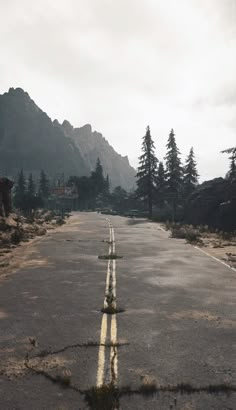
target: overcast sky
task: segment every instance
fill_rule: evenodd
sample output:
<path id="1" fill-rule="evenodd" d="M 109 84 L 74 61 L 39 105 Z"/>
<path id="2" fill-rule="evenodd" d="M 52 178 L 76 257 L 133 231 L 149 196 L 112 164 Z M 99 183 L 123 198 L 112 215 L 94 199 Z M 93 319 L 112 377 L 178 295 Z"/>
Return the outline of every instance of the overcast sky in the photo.
<path id="1" fill-rule="evenodd" d="M 208 179 L 225 174 L 228 168 L 227 156 L 219 153 L 222 149 L 236 145 L 236 0 L 39 0 L 0 0 L 0 93 L 7 91 L 9 87 L 23 87 L 35 102 L 52 118 L 61 121 L 68 119 L 75 127 L 90 123 L 94 130 L 100 131 L 117 151 L 123 155 L 128 155 L 133 165 L 137 165 L 137 160 L 146 126 L 150 125 L 159 160 L 165 155 L 165 147 L 170 129 L 174 128 L 179 148 L 185 158 L 191 146 L 195 149 L 201 179 Z"/>

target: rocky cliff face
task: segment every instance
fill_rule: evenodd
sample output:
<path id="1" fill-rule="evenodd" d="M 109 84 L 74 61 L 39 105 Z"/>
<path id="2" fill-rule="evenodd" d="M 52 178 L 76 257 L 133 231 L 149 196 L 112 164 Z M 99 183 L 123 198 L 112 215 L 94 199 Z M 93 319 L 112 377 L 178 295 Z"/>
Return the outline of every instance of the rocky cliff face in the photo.
<path id="1" fill-rule="evenodd" d="M 14 89 L 12 87 L 7 94 L 0 95 L 0 169 L 2 174 L 11 175 L 16 175 L 22 167 L 27 172 L 37 172 L 43 169 L 51 176 L 63 172 L 67 175 L 75 174 L 82 175 L 89 173 L 89 169 L 85 163 L 79 150 L 73 141 L 66 138 L 60 126 L 53 123 L 49 117 L 31 100 L 28 94 L 19 88 Z"/>
<path id="2" fill-rule="evenodd" d="M 64 121 L 61 126 L 56 119 L 53 123 L 48 115 L 41 110 L 29 96 L 26 92 L 19 88 L 10 88 L 8 93 L 0 95 L 0 174 L 12 176 L 16 175 L 22 167 L 27 172 L 37 173 L 43 168 L 47 174 L 54 176 L 63 172 L 66 176 L 73 175 L 88 175 L 94 168 L 98 157 L 100 158 L 105 174 L 109 175 L 112 187 L 119 185 L 126 189 L 132 189 L 135 184 L 135 170 L 129 165 L 128 158 L 117 154 L 101 134 L 97 132 L 92 132 L 90 124 L 80 128 L 74 128 L 68 121 Z"/>
<path id="3" fill-rule="evenodd" d="M 68 121 L 64 121 L 62 125 L 64 131 L 68 137 L 72 138 L 76 145 L 79 149 L 85 162 L 90 169 L 94 169 L 96 164 L 97 158 L 99 157 L 104 170 L 104 174 L 109 176 L 112 187 L 120 185 L 127 190 L 131 189 L 135 187 L 135 170 L 130 165 L 127 157 L 123 157 L 116 152 L 109 144 L 102 134 L 92 130 L 92 126 L 88 124 L 80 128 L 73 128 Z"/>

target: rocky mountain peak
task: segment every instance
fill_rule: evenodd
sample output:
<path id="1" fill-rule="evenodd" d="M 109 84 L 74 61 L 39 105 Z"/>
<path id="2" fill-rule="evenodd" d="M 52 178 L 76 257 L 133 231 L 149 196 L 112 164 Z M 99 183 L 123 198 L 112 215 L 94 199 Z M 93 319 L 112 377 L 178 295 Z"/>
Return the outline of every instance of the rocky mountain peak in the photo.
<path id="1" fill-rule="evenodd" d="M 89 123 L 79 128 L 75 128 L 65 119 L 61 125 L 58 120 L 51 121 L 48 115 L 39 108 L 30 97 L 29 94 L 20 88 L 10 88 L 8 92 L 0 96 L 0 174 L 8 176 L 15 176 L 21 168 L 26 172 L 39 173 L 42 168 L 50 176 L 54 176 L 59 173 L 63 173 L 67 176 L 74 175 L 89 175 L 91 171 L 95 168 L 97 159 L 99 157 L 105 174 L 110 176 L 111 188 L 120 185 L 127 190 L 132 189 L 135 185 L 135 171 L 129 164 L 127 157 L 123 157 L 115 151 L 101 133 L 92 130 L 92 126 Z"/>
<path id="2" fill-rule="evenodd" d="M 68 120 L 64 120 L 62 124 L 62 127 L 66 135 L 69 136 L 73 133 L 74 128 Z"/>

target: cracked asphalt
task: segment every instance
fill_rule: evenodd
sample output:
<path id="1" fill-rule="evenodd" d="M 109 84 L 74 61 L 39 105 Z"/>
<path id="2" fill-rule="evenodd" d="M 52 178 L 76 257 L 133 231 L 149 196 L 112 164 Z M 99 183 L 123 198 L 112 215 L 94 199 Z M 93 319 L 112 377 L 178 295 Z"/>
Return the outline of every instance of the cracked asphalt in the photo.
<path id="1" fill-rule="evenodd" d="M 236 408 L 235 377 L 235 348 L 236 344 L 235 319 L 235 272 L 208 257 L 182 240 L 173 239 L 156 224 L 141 220 L 109 216 L 115 232 L 116 254 L 124 258 L 116 260 L 116 280 L 117 308 L 125 311 L 116 315 L 117 325 L 117 356 L 118 392 L 125 387 L 127 394 L 120 394 L 119 399 L 112 408 L 131 409 L 227 410 Z M 109 226 L 103 215 L 92 213 L 75 213 L 66 225 L 31 245 L 26 257 L 17 270 L 0 277 L 0 410 L 20 409 L 24 410 L 53 409 L 89 409 L 84 392 L 96 386 L 101 325 L 107 270 L 107 261 L 97 257 L 108 254 Z M 106 350 L 110 348 L 108 338 Z"/>

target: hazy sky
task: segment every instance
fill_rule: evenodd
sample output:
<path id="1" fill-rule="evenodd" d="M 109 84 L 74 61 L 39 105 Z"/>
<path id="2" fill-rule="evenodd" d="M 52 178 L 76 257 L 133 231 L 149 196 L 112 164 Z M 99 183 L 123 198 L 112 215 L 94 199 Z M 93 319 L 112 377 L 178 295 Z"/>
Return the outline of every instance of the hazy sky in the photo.
<path id="1" fill-rule="evenodd" d="M 185 159 L 190 147 L 194 146 L 202 180 L 226 174 L 228 166 L 227 156 L 219 153 L 222 149 L 236 145 L 236 0 L 39 0 L 0 0 L 0 93 L 7 91 L 9 87 L 23 87 L 36 103 L 54 119 L 61 121 L 66 118 L 75 126 L 81 126 L 89 122 L 95 130 L 100 131 L 120 154 L 128 155 L 133 165 L 137 164 L 136 158 L 140 153 L 141 139 L 148 123 L 157 148 L 157 156 L 162 160 L 169 131 L 173 127 L 175 131 L 178 145 Z"/>

